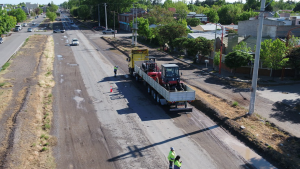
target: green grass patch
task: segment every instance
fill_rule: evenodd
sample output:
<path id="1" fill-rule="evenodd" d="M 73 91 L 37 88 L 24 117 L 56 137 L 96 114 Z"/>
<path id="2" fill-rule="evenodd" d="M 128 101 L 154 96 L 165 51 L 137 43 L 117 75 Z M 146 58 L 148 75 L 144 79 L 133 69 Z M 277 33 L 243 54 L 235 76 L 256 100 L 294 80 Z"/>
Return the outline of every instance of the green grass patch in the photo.
<path id="1" fill-rule="evenodd" d="M 52 74 L 51 71 L 49 71 L 44 75 L 47 77 L 51 75 Z"/>
<path id="2" fill-rule="evenodd" d="M 238 102 L 236 101 L 235 100 L 232 104 L 233 108 L 234 107 L 238 106 Z"/>
<path id="3" fill-rule="evenodd" d="M 42 151 L 47 151 L 49 149 L 47 147 L 43 147 L 41 151 L 44 152 Z"/>
<path id="4" fill-rule="evenodd" d="M 39 137 L 42 139 L 46 137 L 45 136 L 47 135 L 43 134 Z"/>
<path id="5" fill-rule="evenodd" d="M 47 122 L 44 126 L 44 130 L 50 129 L 51 127 L 52 126 L 48 123 Z"/>
<path id="6" fill-rule="evenodd" d="M 29 38 L 26 38 L 25 43 L 24 41 L 23 47 L 26 45 L 29 40 Z"/>
<path id="7" fill-rule="evenodd" d="M 52 94 L 49 94 L 48 97 L 52 97 Z"/>
<path id="8" fill-rule="evenodd" d="M 7 83 L 4 82 L 2 83 L 0 83 L 0 87 L 2 87 Z"/>
<path id="9" fill-rule="evenodd" d="M 10 62 L 6 62 L 2 67 L 1 71 L 2 70 L 6 70 L 10 65 Z"/>

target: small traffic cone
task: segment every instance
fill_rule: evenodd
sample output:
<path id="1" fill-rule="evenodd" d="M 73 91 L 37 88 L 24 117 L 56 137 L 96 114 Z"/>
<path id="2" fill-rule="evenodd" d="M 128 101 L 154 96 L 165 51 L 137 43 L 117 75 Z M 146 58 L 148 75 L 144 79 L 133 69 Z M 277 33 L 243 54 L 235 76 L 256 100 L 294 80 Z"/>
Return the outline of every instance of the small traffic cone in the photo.
<path id="1" fill-rule="evenodd" d="M 110 86 L 110 92 L 113 92 L 112 86 Z"/>

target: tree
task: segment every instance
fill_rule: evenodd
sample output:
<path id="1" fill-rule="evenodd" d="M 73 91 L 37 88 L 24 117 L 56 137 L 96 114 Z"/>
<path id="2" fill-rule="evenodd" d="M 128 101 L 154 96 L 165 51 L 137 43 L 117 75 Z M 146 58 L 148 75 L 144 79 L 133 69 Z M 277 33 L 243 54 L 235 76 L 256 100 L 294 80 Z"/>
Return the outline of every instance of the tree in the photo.
<path id="1" fill-rule="evenodd" d="M 173 17 L 173 12 L 169 11 L 164 8 L 162 8 L 159 6 L 155 6 L 154 9 L 153 9 L 150 11 L 148 16 L 149 24 L 166 24 L 171 22 L 175 22 L 174 18 Z"/>
<path id="2" fill-rule="evenodd" d="M 296 12 L 300 11 L 300 2 L 298 2 L 293 10 L 295 12 Z"/>
<path id="3" fill-rule="evenodd" d="M 272 70 L 280 69 L 285 66 L 286 66 L 286 62 L 288 61 L 288 58 L 284 57 L 286 56 L 287 48 L 284 42 L 283 42 L 278 39 L 272 42 L 272 39 L 268 39 L 270 40 L 265 40 L 265 41 L 261 43 L 261 49 L 260 54 L 263 61 L 263 65 L 271 69 L 271 77 L 272 75 Z"/>
<path id="4" fill-rule="evenodd" d="M 26 14 L 22 9 L 18 8 L 18 9 L 13 10 L 9 13 L 13 16 L 16 17 L 17 21 L 17 22 L 21 22 L 25 20 L 26 20 L 27 17 Z"/>
<path id="5" fill-rule="evenodd" d="M 241 42 L 237 45 L 233 47 L 233 51 L 239 51 L 248 53 L 252 51 L 250 47 L 247 47 L 247 43 L 243 41 Z"/>
<path id="6" fill-rule="evenodd" d="M 213 23 L 217 23 L 219 21 L 219 17 L 217 11 L 212 9 L 208 9 L 210 10 L 204 12 L 205 15 L 207 16 L 209 21 Z"/>
<path id="7" fill-rule="evenodd" d="M 197 26 L 202 22 L 197 18 L 189 18 L 185 21 L 187 21 L 187 25 L 193 26 L 193 27 Z"/>
<path id="8" fill-rule="evenodd" d="M 137 18 L 138 25 L 138 29 L 137 31 L 138 35 L 144 37 L 146 39 L 150 38 L 151 40 L 151 32 L 149 27 L 149 23 L 148 19 L 147 19 L 140 17 L 141 18 Z M 131 20 L 130 26 L 133 27 L 133 24 Z"/>
<path id="9" fill-rule="evenodd" d="M 290 52 L 286 57 L 289 59 L 287 63 L 290 67 L 295 69 L 295 79 L 299 73 L 300 65 L 300 46 L 296 46 L 298 47 L 293 48 Z"/>
<path id="10" fill-rule="evenodd" d="M 14 16 L 10 16 L 8 15 L 7 14 L 6 10 L 0 10 L 0 35 L 4 34 L 4 33 L 8 32 L 13 28 L 14 28 L 17 22 L 16 23 L 16 19 Z"/>
<path id="11" fill-rule="evenodd" d="M 215 52 L 215 55 L 213 59 L 213 63 L 216 67 L 217 66 L 220 64 L 220 51 L 216 51 L 218 52 Z"/>
<path id="12" fill-rule="evenodd" d="M 79 17 L 83 19 L 84 19 L 85 22 L 86 20 L 90 15 L 90 10 L 88 6 L 86 5 L 80 5 L 78 9 Z"/>
<path id="13" fill-rule="evenodd" d="M 57 16 L 55 12 L 49 12 L 49 10 L 46 14 L 46 15 L 49 19 L 50 21 L 54 21 L 55 20 Z"/>
<path id="14" fill-rule="evenodd" d="M 248 11 L 244 11 L 241 13 L 237 15 L 237 22 L 240 21 L 249 20 L 250 17 L 253 17 L 258 15 L 260 13 L 256 12 L 255 12 L 251 9 Z"/>
<path id="15" fill-rule="evenodd" d="M 37 15 L 41 14 L 42 13 L 42 9 L 39 7 L 38 7 L 34 9 L 34 11 L 36 14 Z"/>
<path id="16" fill-rule="evenodd" d="M 245 52 L 237 51 L 233 51 L 235 52 L 230 52 L 227 56 L 226 54 L 225 61 L 225 65 L 231 69 L 234 69 L 234 74 L 236 71 L 236 69 L 242 66 L 246 66 L 248 63 L 252 58 L 253 57 L 249 54 Z"/>
<path id="17" fill-rule="evenodd" d="M 246 4 L 244 6 L 244 10 L 246 11 L 251 9 L 254 10 L 258 10 L 260 6 L 260 1 L 256 0 L 246 0 Z"/>
<path id="18" fill-rule="evenodd" d="M 58 6 L 54 4 L 53 5 L 53 1 L 50 5 L 51 6 L 47 5 L 49 6 L 49 11 L 52 12 L 56 12 L 58 10 Z"/>
<path id="19" fill-rule="evenodd" d="M 168 24 L 163 26 L 159 28 L 159 32 L 158 33 L 163 40 L 164 43 L 168 43 L 172 50 L 173 48 L 173 41 L 177 38 L 188 35 L 187 34 L 186 27 L 184 25 L 177 23 L 170 23 Z"/>

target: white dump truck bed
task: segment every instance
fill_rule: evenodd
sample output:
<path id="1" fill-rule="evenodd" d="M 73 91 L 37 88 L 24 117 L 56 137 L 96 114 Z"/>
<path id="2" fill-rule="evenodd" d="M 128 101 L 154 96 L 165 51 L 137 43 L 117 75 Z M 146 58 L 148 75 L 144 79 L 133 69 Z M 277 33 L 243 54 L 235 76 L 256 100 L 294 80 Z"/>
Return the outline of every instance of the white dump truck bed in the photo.
<path id="1" fill-rule="evenodd" d="M 134 70 L 140 77 L 142 77 L 144 81 L 145 81 L 155 90 L 163 97 L 165 98 L 167 102 L 177 102 L 194 101 L 195 99 L 195 91 L 189 87 L 190 86 L 185 85 L 185 91 L 169 91 L 167 90 L 162 86 L 145 73 L 138 65 L 135 65 Z"/>

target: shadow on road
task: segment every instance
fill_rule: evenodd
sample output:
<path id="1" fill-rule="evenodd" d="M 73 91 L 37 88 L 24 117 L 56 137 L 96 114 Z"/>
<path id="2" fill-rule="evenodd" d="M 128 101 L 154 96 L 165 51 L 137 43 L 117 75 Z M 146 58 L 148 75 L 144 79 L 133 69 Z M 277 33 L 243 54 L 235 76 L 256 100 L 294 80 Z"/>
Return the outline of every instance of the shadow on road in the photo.
<path id="1" fill-rule="evenodd" d="M 276 102 L 273 104 L 274 108 L 272 110 L 276 113 L 271 114 L 270 116 L 271 118 L 275 118 L 280 121 L 289 121 L 293 123 L 300 123 L 300 115 L 299 117 L 300 109 L 300 99 L 295 99 L 297 100 L 285 100 Z"/>
<path id="2" fill-rule="evenodd" d="M 156 143 L 140 148 L 137 148 L 136 150 L 136 145 L 134 151 L 131 150 L 133 149 L 128 148 L 129 150 L 129 152 L 125 153 L 115 157 L 108 159 L 109 162 L 113 162 L 124 159 L 131 157 L 137 157 L 136 154 L 142 154 L 142 151 L 147 150 L 145 149 L 151 148 L 155 146 L 161 145 L 172 141 L 193 135 L 203 132 L 219 127 L 218 125 L 214 125 L 214 126 L 209 127 L 193 132 L 192 132 L 175 137 L 168 139 L 167 140 Z"/>

